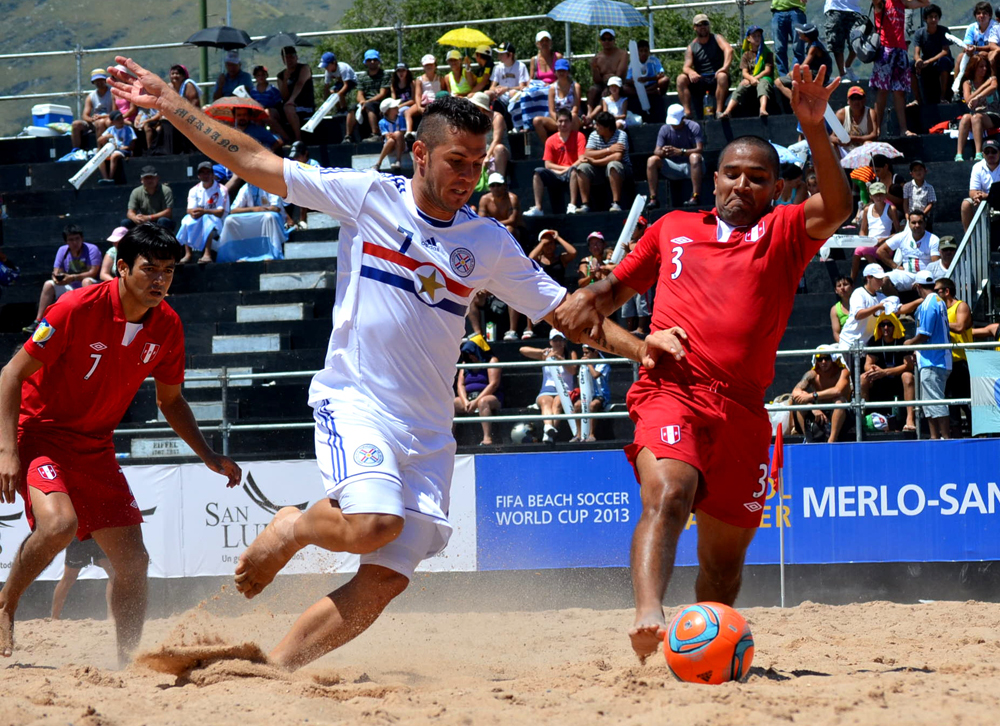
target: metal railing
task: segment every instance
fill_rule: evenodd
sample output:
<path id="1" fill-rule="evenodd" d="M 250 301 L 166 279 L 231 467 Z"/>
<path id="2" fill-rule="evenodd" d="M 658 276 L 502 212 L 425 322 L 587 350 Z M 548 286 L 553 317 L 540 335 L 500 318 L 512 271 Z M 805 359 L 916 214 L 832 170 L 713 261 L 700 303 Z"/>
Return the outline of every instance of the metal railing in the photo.
<path id="1" fill-rule="evenodd" d="M 221 421 L 214 425 L 200 425 L 203 431 L 220 433 L 224 454 L 229 455 L 231 435 L 241 432 L 305 430 L 314 428 L 314 421 L 248 424 L 231 422 L 227 408 L 230 382 L 265 379 L 271 381 L 310 378 L 318 371 L 297 371 L 246 373 L 232 373 L 223 366 L 217 375 L 187 376 L 185 383 L 219 381 L 222 399 Z M 883 409 L 919 407 L 934 405 L 965 406 L 971 405 L 971 398 L 920 399 L 919 382 L 915 400 L 867 401 L 861 398 L 861 373 L 863 366 L 854 366 L 852 370 L 852 396 L 850 402 L 836 403 L 785 404 L 766 404 L 765 409 L 770 412 L 778 412 L 852 410 L 855 416 L 856 440 L 863 441 L 865 412 Z M 619 419 L 629 417 L 627 411 L 604 411 L 604 412 L 548 414 L 516 414 L 455 417 L 455 424 L 472 424 L 486 421 L 500 423 L 540 422 L 546 420 L 597 419 Z M 974 343 L 877 346 L 871 347 L 860 345 L 838 352 L 860 361 L 866 353 L 911 352 L 934 350 L 1000 349 L 999 341 L 983 341 Z M 494 363 L 459 364 L 457 368 L 467 370 L 489 368 L 512 369 L 537 368 L 595 363 L 632 366 L 634 380 L 638 374 L 638 364 L 627 358 L 496 362 Z M 116 435 L 143 436 L 155 434 L 176 434 L 170 426 L 121 428 L 114 431 Z M 836 350 L 819 351 L 814 348 L 777 351 L 776 358 L 811 357 L 818 352 L 838 354 Z M 154 383 L 150 377 L 144 383 Z M 917 438 L 921 434 L 917 426 Z"/>
<path id="2" fill-rule="evenodd" d="M 993 211 L 987 201 L 983 200 L 978 205 L 969 227 L 964 235 L 948 270 L 948 275 L 955 281 L 957 289 L 955 293 L 957 298 L 966 302 L 973 311 L 981 300 L 986 303 L 987 316 L 993 314 L 993 300 L 990 276 L 990 230 Z"/>

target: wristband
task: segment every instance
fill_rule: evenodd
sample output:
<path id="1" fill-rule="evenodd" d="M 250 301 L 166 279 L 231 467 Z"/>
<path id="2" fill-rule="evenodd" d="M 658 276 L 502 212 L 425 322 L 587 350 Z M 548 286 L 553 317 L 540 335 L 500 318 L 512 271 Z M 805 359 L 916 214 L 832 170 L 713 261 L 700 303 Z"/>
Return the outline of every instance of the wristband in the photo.
<path id="1" fill-rule="evenodd" d="M 814 392 L 813 397 L 814 403 L 818 403 L 818 393 L 816 392 Z"/>

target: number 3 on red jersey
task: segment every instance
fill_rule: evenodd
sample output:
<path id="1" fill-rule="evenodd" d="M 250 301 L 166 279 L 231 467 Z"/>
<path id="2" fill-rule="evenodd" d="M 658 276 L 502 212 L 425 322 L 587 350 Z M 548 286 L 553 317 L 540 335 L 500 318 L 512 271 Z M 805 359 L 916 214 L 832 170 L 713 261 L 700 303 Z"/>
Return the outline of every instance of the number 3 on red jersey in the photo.
<path id="1" fill-rule="evenodd" d="M 671 280 L 676 280 L 680 275 L 683 269 L 683 265 L 681 259 L 684 249 L 682 246 L 677 246 L 672 249 L 673 256 L 671 261 L 674 267 L 673 271 L 671 274 Z"/>

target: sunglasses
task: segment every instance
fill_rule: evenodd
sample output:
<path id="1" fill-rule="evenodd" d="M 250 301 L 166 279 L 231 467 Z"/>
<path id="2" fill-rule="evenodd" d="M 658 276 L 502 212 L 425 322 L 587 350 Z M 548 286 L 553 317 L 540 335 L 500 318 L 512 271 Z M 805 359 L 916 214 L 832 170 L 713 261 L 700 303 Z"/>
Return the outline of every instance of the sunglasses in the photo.
<path id="1" fill-rule="evenodd" d="M 828 362 L 833 360 L 830 356 L 817 356 L 816 360 L 819 362 L 827 361 Z"/>
<path id="2" fill-rule="evenodd" d="M 986 148 L 988 149 L 984 149 L 984 154 L 996 154 L 1000 153 L 1000 150 L 999 150 L 992 148 Z"/>
<path id="3" fill-rule="evenodd" d="M 893 323 L 889 322 L 884 322 L 879 325 L 879 327 L 889 328 L 891 329 L 895 327 Z"/>

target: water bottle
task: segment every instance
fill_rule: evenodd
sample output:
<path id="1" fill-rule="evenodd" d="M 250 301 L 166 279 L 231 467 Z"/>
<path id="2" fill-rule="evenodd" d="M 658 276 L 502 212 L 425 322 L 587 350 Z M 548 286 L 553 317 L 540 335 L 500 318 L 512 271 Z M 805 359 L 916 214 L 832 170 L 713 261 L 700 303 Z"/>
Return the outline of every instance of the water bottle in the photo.
<path id="1" fill-rule="evenodd" d="M 703 116 L 706 118 L 714 117 L 715 111 L 715 105 L 714 98 L 710 93 L 706 93 L 704 98 L 703 109 Z"/>
<path id="2" fill-rule="evenodd" d="M 894 406 L 892 409 L 892 415 L 895 420 L 899 422 L 901 412 L 898 403 L 898 396 L 894 396 Z"/>
<path id="3" fill-rule="evenodd" d="M 496 338 L 496 324 L 493 322 L 488 322 L 486 325 L 486 338 L 487 342 L 495 342 Z"/>

